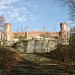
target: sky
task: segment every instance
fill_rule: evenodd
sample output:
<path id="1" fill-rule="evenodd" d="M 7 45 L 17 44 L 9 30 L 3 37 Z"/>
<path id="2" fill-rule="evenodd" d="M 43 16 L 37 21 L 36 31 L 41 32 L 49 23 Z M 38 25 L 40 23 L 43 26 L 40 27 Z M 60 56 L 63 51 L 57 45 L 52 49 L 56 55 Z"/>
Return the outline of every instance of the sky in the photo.
<path id="1" fill-rule="evenodd" d="M 47 27 L 46 28 L 46 31 L 52 32 L 53 31 L 59 31 L 60 29 L 60 23 L 63 22 L 69 22 L 70 20 L 69 21 L 68 9 L 66 7 L 62 7 L 60 3 L 59 5 L 58 1 L 57 3 L 56 0 L 0 0 L 0 16 L 4 16 L 5 18 L 5 22 L 7 23 L 11 23 L 12 25 L 12 32 L 21 31 L 26 31 L 26 26 L 28 26 L 28 30 L 30 31 L 34 31 L 32 30 L 37 29 L 38 31 L 42 31 L 43 30 L 43 26 Z"/>

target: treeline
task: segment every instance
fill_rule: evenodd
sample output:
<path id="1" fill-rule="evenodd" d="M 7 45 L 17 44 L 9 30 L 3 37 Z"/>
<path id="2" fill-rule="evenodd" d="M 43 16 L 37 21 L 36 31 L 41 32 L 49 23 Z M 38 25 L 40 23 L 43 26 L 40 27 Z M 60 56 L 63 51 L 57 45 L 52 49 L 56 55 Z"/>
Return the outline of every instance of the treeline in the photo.
<path id="1" fill-rule="evenodd" d="M 75 48 L 73 46 L 69 45 L 64 45 L 58 44 L 57 47 L 57 49 L 53 51 L 50 52 L 50 56 L 51 58 L 59 60 L 63 62 L 71 63 L 75 63 Z"/>

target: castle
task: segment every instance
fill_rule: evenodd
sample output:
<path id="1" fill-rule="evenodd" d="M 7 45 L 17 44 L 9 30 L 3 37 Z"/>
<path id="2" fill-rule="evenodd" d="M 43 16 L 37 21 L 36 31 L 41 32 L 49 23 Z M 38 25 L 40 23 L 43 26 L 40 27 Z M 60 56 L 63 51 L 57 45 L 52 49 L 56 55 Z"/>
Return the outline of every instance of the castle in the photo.
<path id="1" fill-rule="evenodd" d="M 28 39 L 37 38 L 42 38 L 41 34 L 42 35 L 47 35 L 47 34 L 51 36 L 52 38 L 57 39 L 61 41 L 66 42 L 67 38 L 67 23 L 65 22 L 61 23 L 60 24 L 60 31 L 58 32 L 46 32 L 46 28 L 44 27 L 43 26 L 43 31 L 39 31 L 35 30 L 30 32 L 28 31 L 28 27 L 26 27 L 26 31 L 24 32 L 13 32 L 11 31 L 12 25 L 9 23 L 5 23 L 4 26 L 4 33 L 3 31 L 0 35 L 1 36 L 0 39 L 1 41 L 4 40 L 8 42 L 18 41 L 18 37 L 24 37 Z"/>

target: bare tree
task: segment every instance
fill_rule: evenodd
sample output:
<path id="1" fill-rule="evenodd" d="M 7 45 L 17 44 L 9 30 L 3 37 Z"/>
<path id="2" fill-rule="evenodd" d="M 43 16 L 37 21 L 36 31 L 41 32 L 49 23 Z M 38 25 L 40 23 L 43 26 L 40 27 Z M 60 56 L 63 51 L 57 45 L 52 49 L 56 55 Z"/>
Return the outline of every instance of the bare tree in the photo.
<path id="1" fill-rule="evenodd" d="M 2 16 L 0 16 L 0 29 L 3 30 L 4 26 L 5 18 Z"/>
<path id="2" fill-rule="evenodd" d="M 60 2 L 60 4 L 65 5 L 63 6 L 68 6 L 69 9 L 70 19 L 75 22 L 75 0 L 56 0 Z"/>

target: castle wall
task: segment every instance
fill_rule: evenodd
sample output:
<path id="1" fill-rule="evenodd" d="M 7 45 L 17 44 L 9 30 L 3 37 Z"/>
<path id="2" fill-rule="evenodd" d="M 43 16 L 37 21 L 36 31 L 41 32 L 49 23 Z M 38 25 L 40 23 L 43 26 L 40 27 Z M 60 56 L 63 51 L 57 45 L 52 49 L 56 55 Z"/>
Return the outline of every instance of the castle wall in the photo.
<path id="1" fill-rule="evenodd" d="M 26 40 L 19 42 L 15 44 L 14 45 L 13 47 L 18 49 L 19 50 L 24 53 L 36 53 L 49 52 L 55 49 L 56 48 L 56 44 L 57 44 L 56 40 L 52 39 L 44 39 L 40 40 L 36 39 L 34 40 Z M 22 42 L 23 42 L 23 43 L 22 44 Z"/>
<path id="2" fill-rule="evenodd" d="M 4 34 L 7 38 L 7 41 L 14 41 L 14 39 L 20 37 L 18 36 L 25 37 L 26 35 L 26 38 L 33 38 L 31 37 L 35 38 L 40 37 L 41 33 L 42 34 L 46 35 L 47 33 L 51 36 L 56 39 L 57 38 L 59 38 L 60 41 L 68 39 L 67 38 L 67 23 L 65 22 L 61 23 L 60 24 L 60 31 L 58 32 L 46 32 L 45 26 L 44 28 L 43 26 L 43 31 L 40 32 L 40 31 L 35 30 L 31 32 L 28 32 L 28 27 L 26 27 L 26 32 L 11 32 L 11 24 L 9 23 L 5 23 L 4 28 Z M 59 37 L 58 35 L 59 33 Z M 29 45 L 29 42 L 28 43 Z"/>

